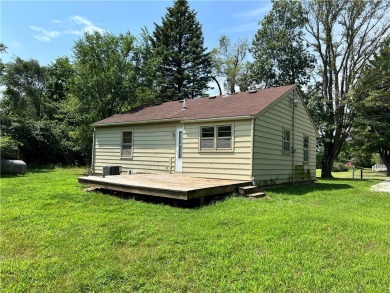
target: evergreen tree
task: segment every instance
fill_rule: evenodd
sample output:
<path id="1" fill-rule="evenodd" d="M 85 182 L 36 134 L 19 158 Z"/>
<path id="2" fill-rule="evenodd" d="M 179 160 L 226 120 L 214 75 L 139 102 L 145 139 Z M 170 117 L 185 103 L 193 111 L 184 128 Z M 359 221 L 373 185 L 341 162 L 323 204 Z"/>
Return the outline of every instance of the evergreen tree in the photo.
<path id="1" fill-rule="evenodd" d="M 155 28 L 152 39 L 152 44 L 159 62 L 157 69 L 156 83 L 162 99 L 165 100 L 179 100 L 185 98 L 193 98 L 203 94 L 210 79 L 211 67 L 211 59 L 204 46 L 204 40 L 201 26 L 196 17 L 196 12 L 190 9 L 187 0 L 175 0 L 173 7 L 168 7 L 166 15 L 162 19 L 162 25 L 155 24 Z"/>
<path id="2" fill-rule="evenodd" d="M 159 59 L 154 55 L 151 40 L 151 35 L 145 26 L 141 32 L 140 36 L 136 41 L 134 51 L 134 56 L 133 60 L 135 67 L 136 88 L 135 88 L 137 99 L 135 106 L 140 105 L 148 105 L 152 104 L 159 103 L 157 90 L 156 87 L 156 68 L 159 63 Z"/>

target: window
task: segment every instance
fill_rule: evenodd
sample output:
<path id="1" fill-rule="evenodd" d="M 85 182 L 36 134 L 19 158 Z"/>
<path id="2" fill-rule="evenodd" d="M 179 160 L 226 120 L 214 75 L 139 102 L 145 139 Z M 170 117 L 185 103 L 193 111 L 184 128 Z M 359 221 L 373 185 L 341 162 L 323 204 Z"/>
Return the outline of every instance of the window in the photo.
<path id="1" fill-rule="evenodd" d="M 202 127 L 201 130 L 201 149 L 214 149 L 214 141 L 215 137 L 214 132 L 214 127 Z"/>
<path id="2" fill-rule="evenodd" d="M 133 137 L 133 133 L 131 132 L 122 132 L 122 142 L 121 157 L 132 157 L 132 153 Z"/>
<path id="3" fill-rule="evenodd" d="M 290 132 L 291 131 L 283 129 L 283 141 L 282 146 L 283 152 L 290 152 Z"/>
<path id="4" fill-rule="evenodd" d="M 303 162 L 306 163 L 309 161 L 309 138 L 308 136 L 304 136 L 303 143 Z"/>
<path id="5" fill-rule="evenodd" d="M 215 126 L 201 127 L 200 150 L 228 150 L 232 149 L 232 125 L 222 125 L 220 126 Z"/>
<path id="6" fill-rule="evenodd" d="M 217 126 L 217 149 L 231 149 L 232 147 L 232 128 L 229 124 L 228 126 Z"/>

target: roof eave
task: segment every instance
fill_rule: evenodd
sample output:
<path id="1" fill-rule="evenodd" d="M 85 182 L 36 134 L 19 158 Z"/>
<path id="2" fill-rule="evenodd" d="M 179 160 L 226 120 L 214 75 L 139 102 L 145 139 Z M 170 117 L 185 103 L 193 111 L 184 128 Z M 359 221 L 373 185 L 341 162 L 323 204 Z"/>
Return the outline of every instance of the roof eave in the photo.
<path id="1" fill-rule="evenodd" d="M 94 123 L 90 126 L 95 127 L 101 127 L 120 126 L 127 125 L 150 124 L 154 123 L 171 122 L 191 123 L 208 122 L 220 121 L 235 120 L 243 120 L 254 119 L 254 116 L 250 115 L 242 115 L 240 116 L 233 116 L 221 117 L 201 118 L 187 119 L 182 117 L 182 118 L 159 119 L 154 120 L 136 121 L 117 122 L 107 123 Z"/>
<path id="2" fill-rule="evenodd" d="M 156 123 L 167 122 L 179 122 L 183 119 L 181 118 L 168 118 L 166 119 L 157 119 L 153 120 L 133 121 L 125 121 L 121 122 L 101 123 L 94 123 L 90 126 L 95 127 L 101 127 L 118 126 L 127 125 L 146 124 Z"/>
<path id="3" fill-rule="evenodd" d="M 239 120 L 245 120 L 252 119 L 256 118 L 252 115 L 243 115 L 239 116 L 231 116 L 221 117 L 203 118 L 186 119 L 182 119 L 181 122 L 182 123 L 194 123 L 213 122 L 220 121 Z"/>

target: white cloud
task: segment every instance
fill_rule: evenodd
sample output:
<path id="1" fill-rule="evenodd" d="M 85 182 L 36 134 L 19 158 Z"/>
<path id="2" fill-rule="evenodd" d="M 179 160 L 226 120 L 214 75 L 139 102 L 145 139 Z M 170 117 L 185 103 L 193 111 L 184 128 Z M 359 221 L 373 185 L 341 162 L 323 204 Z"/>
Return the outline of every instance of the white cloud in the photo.
<path id="1" fill-rule="evenodd" d="M 82 35 L 85 33 L 91 34 L 95 32 L 103 33 L 107 31 L 106 30 L 96 25 L 85 17 L 74 15 L 68 21 L 64 21 L 57 19 L 52 19 L 51 22 L 57 26 L 62 27 L 61 31 L 55 31 L 57 30 L 50 31 L 42 27 L 38 27 L 30 24 L 30 28 L 39 34 L 32 35 L 39 41 L 45 42 L 49 42 L 53 39 L 58 37 L 62 34 Z M 68 27 L 68 29 L 64 31 L 64 27 Z"/>
<path id="2" fill-rule="evenodd" d="M 233 32 L 245 32 L 256 31 L 259 27 L 258 22 L 256 21 L 252 22 L 250 22 L 244 23 L 240 25 L 239 25 L 232 29 Z"/>
<path id="3" fill-rule="evenodd" d="M 81 35 L 85 34 L 84 33 L 84 31 L 82 30 L 68 30 L 63 32 L 66 34 Z"/>
<path id="4" fill-rule="evenodd" d="M 62 21 L 57 19 L 53 19 L 52 22 L 52 23 L 60 25 L 64 23 Z"/>
<path id="5" fill-rule="evenodd" d="M 83 35 L 84 33 L 88 33 L 90 34 L 94 32 L 104 33 L 106 30 L 92 23 L 91 21 L 84 17 L 80 16 L 72 16 L 71 18 L 71 22 L 77 25 L 83 26 L 79 29 L 74 29 L 66 31 L 65 32 L 65 33 L 77 35 Z"/>
<path id="6" fill-rule="evenodd" d="M 254 18 L 259 17 L 265 14 L 271 10 L 272 8 L 272 6 L 268 5 L 267 6 L 257 9 L 241 12 L 235 14 L 235 17 L 240 18 Z"/>
<path id="7" fill-rule="evenodd" d="M 45 42 L 49 42 L 54 38 L 56 38 L 60 36 L 61 34 L 61 32 L 55 31 L 49 31 L 41 27 L 38 27 L 31 25 L 30 28 L 35 31 L 41 33 L 38 35 L 34 35 L 34 38 L 38 40 L 39 41 Z"/>

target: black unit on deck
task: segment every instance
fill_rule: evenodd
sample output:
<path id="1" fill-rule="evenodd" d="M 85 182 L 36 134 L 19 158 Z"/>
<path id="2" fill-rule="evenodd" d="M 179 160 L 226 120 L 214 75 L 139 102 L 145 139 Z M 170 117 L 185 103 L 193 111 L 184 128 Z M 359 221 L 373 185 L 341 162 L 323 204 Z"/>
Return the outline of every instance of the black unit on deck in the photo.
<path id="1" fill-rule="evenodd" d="M 122 167 L 120 166 L 103 166 L 103 176 L 112 175 L 120 175 Z"/>

